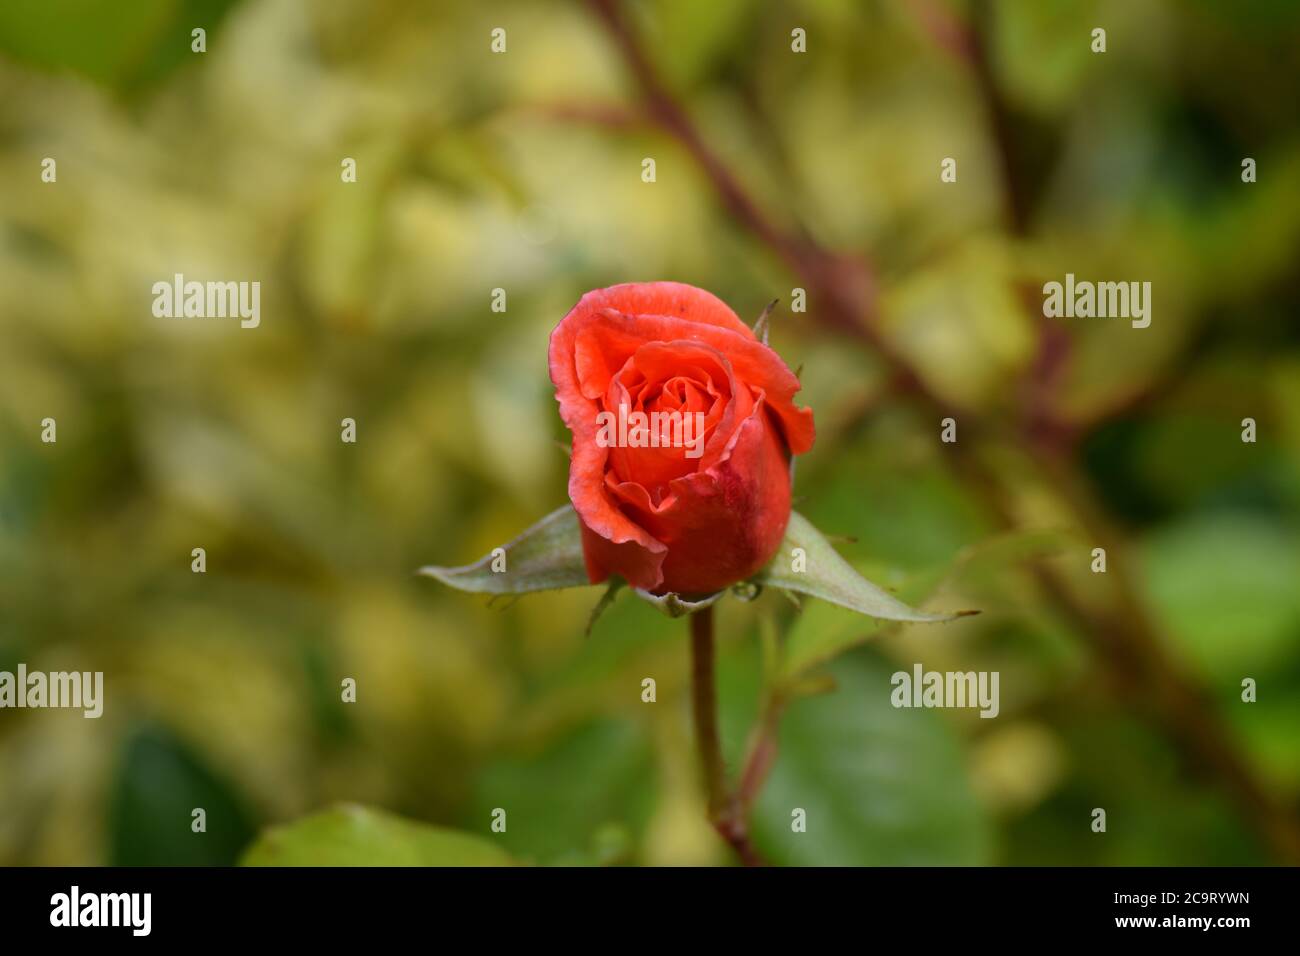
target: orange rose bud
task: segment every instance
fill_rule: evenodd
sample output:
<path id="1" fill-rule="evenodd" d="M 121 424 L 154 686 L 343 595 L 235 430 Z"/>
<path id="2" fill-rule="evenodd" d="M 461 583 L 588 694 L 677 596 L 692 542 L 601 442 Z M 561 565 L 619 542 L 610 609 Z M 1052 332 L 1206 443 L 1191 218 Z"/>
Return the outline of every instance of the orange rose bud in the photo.
<path id="1" fill-rule="evenodd" d="M 811 449 L 815 435 L 812 412 L 792 403 L 800 384 L 788 367 L 720 300 L 704 290 L 674 282 L 624 284 L 587 293 L 551 333 L 548 365 L 563 419 L 574 437 L 568 493 L 581 521 L 585 561 L 592 584 L 617 573 L 635 587 L 658 594 L 708 595 L 754 575 L 771 559 L 783 537 L 791 510 L 790 459 Z"/>

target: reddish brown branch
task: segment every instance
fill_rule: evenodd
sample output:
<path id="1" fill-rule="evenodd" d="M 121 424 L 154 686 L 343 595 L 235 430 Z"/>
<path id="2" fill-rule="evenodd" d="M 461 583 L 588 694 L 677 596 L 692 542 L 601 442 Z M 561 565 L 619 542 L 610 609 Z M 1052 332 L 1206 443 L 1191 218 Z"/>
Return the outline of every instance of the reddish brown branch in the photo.
<path id="1" fill-rule="evenodd" d="M 765 703 L 753 733 L 748 753 L 738 786 L 736 796 L 739 812 L 745 820 L 749 817 L 754 803 L 776 760 L 778 752 L 778 733 L 780 718 L 784 709 L 784 699 L 779 696 L 772 696 Z"/>

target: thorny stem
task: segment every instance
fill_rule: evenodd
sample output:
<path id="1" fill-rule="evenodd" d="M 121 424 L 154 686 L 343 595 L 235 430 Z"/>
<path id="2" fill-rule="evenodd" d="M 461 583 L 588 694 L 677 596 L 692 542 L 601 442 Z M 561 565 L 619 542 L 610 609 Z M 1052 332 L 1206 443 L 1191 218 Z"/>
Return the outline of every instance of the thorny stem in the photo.
<path id="1" fill-rule="evenodd" d="M 736 795 L 729 790 L 718 728 L 715 665 L 715 647 L 712 606 L 690 614 L 692 668 L 692 706 L 696 740 L 707 789 L 710 820 L 719 834 L 731 845 L 746 866 L 762 865 L 762 861 L 749 840 L 746 816 Z"/>
<path id="2" fill-rule="evenodd" d="M 1180 750 L 1188 764 L 1234 797 L 1247 820 L 1281 861 L 1300 862 L 1300 820 L 1270 793 L 1250 763 L 1240 755 L 1201 686 L 1179 665 L 1130 580 L 1108 574 L 1115 583 L 1113 606 L 1096 608 L 1083 601 L 1058 569 L 1039 563 L 1034 573 L 1045 595 L 1074 622 L 1125 701 L 1161 728 Z M 817 318 L 829 327 L 859 339 L 879 355 L 890 369 L 890 390 L 904 396 L 935 422 L 957 412 L 878 331 L 875 283 L 867 262 L 822 249 L 803 232 L 786 230 L 774 223 L 705 141 L 691 118 L 663 83 L 615 0 L 586 0 L 605 25 L 637 83 L 647 115 L 693 156 L 734 218 L 785 261 L 823 303 Z M 962 414 L 965 441 L 944 446 L 951 464 L 1005 528 L 1019 526 L 1014 491 L 975 449 L 986 439 L 993 451 L 1020 451 L 1057 485 L 1084 530 L 1106 548 L 1114 563 L 1120 544 L 1077 475 L 1064 475 L 1070 431 L 1029 421 L 1014 434 L 990 428 L 972 412 Z M 992 75 L 983 32 L 972 31 L 930 0 L 914 0 L 914 6 L 936 41 L 970 66 L 987 104 L 1006 184 L 1011 229 L 1024 232 L 1028 216 L 1018 179 L 1007 112 Z M 758 734 L 740 789 L 744 795 L 760 783 L 775 747 L 773 734 Z M 706 634 L 711 676 L 711 621 L 692 620 L 692 633 Z M 1060 363 L 1055 357 L 1040 370 L 1049 376 Z M 990 8 L 981 2 L 978 20 L 985 21 Z M 727 811 L 734 820 L 743 818 L 743 807 Z M 1055 344 L 1044 342 L 1048 359 Z"/>

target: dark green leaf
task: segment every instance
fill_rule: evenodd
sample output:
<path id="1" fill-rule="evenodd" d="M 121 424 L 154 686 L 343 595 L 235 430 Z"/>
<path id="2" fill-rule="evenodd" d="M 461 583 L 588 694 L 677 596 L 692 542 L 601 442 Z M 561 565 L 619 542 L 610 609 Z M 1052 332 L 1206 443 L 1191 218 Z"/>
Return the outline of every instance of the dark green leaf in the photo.
<path id="1" fill-rule="evenodd" d="M 233 865 L 240 851 L 254 835 L 255 825 L 244 803 L 231 784 L 221 778 L 166 728 L 149 726 L 134 732 L 127 741 L 114 787 L 109 816 L 109 865 L 119 866 Z M 206 831 L 198 834 L 192 831 L 194 809 L 204 810 Z"/>

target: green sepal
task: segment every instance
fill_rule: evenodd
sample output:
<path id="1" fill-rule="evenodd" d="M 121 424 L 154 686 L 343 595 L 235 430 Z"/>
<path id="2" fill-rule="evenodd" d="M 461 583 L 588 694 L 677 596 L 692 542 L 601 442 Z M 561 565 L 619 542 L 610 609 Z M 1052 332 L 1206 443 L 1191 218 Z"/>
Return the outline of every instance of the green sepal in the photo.
<path id="1" fill-rule="evenodd" d="M 979 612 L 931 613 L 917 611 L 866 579 L 838 554 L 828 540 L 805 517 L 792 511 L 782 544 L 771 562 L 754 580 L 759 584 L 814 597 L 878 619 L 897 621 L 932 623 L 945 622 Z M 802 571 L 795 571 L 796 549 L 802 549 Z"/>

